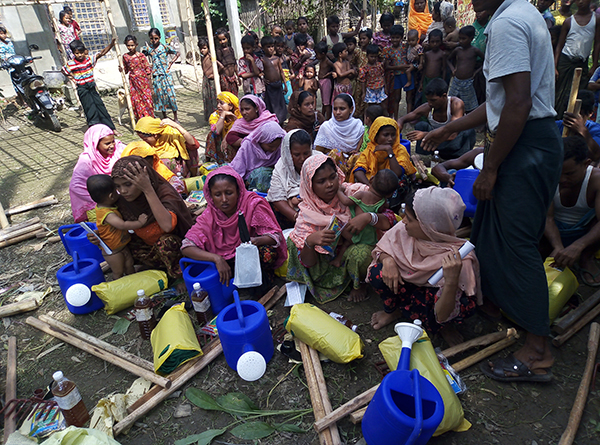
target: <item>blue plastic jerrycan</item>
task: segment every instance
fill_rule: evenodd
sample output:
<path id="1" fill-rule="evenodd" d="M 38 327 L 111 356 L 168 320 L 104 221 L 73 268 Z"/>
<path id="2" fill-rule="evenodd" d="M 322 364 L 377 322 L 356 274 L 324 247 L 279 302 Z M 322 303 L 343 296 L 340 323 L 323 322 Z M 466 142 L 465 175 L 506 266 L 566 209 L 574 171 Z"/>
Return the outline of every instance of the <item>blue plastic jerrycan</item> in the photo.
<path id="1" fill-rule="evenodd" d="M 101 250 L 99 247 L 93 244 L 88 240 L 86 231 L 78 224 L 63 225 L 59 229 L 59 235 L 62 241 L 68 255 L 73 256 L 73 252 L 77 251 L 80 259 L 89 258 L 94 259 L 100 263 L 104 261 Z M 85 223 L 93 230 L 97 230 L 96 224 L 92 223 Z"/>
<path id="2" fill-rule="evenodd" d="M 219 274 L 214 263 L 196 260 L 184 257 L 180 261 L 180 265 L 189 295 L 193 293 L 193 285 L 198 282 L 204 290 L 208 292 L 212 310 L 216 316 L 227 306 L 233 303 L 233 293 L 236 288 L 233 284 L 232 278 L 228 286 L 220 284 Z"/>
<path id="3" fill-rule="evenodd" d="M 461 169 L 456 172 L 453 189 L 459 193 L 466 206 L 464 214 L 465 217 L 474 217 L 478 201 L 473 194 L 473 185 L 479 174 L 479 170 L 475 169 Z"/>
<path id="4" fill-rule="evenodd" d="M 99 284 L 105 281 L 103 272 L 99 264 L 95 259 L 89 258 L 85 258 L 79 259 L 78 251 L 73 251 L 73 261 L 60 268 L 57 272 L 56 276 L 67 307 L 72 314 L 85 314 L 93 312 L 104 307 L 103 303 L 100 299 L 91 289 L 92 286 Z"/>

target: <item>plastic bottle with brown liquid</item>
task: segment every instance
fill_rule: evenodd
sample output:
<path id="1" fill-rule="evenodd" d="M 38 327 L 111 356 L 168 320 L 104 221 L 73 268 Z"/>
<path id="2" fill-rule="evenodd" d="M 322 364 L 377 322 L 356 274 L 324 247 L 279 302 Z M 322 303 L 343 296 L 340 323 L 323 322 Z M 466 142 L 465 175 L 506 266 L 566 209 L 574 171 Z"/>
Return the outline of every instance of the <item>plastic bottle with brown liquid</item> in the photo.
<path id="1" fill-rule="evenodd" d="M 141 337 L 146 340 L 150 339 L 152 330 L 155 328 L 157 323 L 151 305 L 151 301 L 145 294 L 144 289 L 137 290 L 138 297 L 134 305 L 136 320 L 138 321 Z"/>
<path id="2" fill-rule="evenodd" d="M 75 384 L 64 376 L 62 371 L 56 371 L 53 375 L 54 381 L 51 390 L 63 415 L 68 426 L 83 427 L 90 419 L 88 411 Z"/>
<path id="3" fill-rule="evenodd" d="M 199 283 L 194 283 L 194 290 L 190 296 L 197 318 L 199 324 L 203 326 L 209 323 L 214 317 L 207 291 L 203 289 Z"/>
<path id="4" fill-rule="evenodd" d="M 357 328 L 357 325 L 354 325 L 352 321 L 348 319 L 344 316 L 340 314 L 334 312 L 330 312 L 329 315 L 333 318 L 353 331 L 356 332 Z"/>

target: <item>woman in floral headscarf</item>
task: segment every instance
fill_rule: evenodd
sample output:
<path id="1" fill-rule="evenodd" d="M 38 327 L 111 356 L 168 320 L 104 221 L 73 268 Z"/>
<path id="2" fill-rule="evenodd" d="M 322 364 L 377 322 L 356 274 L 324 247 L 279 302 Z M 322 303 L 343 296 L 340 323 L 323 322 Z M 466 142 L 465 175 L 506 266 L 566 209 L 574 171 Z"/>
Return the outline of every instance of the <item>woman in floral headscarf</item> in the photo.
<path id="1" fill-rule="evenodd" d="M 210 131 L 207 136 L 206 149 L 206 159 L 215 161 L 220 164 L 231 162 L 236 154 L 236 150 L 226 142 L 226 136 L 236 121 L 242 117 L 239 108 L 239 98 L 230 92 L 225 91 L 220 93 L 217 97 L 217 109 L 209 116 Z"/>
<path id="2" fill-rule="evenodd" d="M 345 224 L 350 235 L 357 234 L 370 224 L 381 230 L 388 230 L 394 222 L 393 215 L 364 213 L 352 218 L 349 208 L 342 204 L 338 196 L 338 190 L 344 181 L 345 175 L 334 163 L 332 159 L 321 153 L 317 153 L 307 159 L 302 166 L 300 189 L 301 200 L 295 226 L 287 241 L 289 254 L 287 279 L 307 284 L 310 291 L 319 303 L 325 303 L 338 297 L 351 285 L 349 300 L 357 302 L 367 298 L 367 288 L 364 282 L 373 246 L 362 244 L 351 244 L 343 254 L 343 263 L 338 267 L 331 262 L 332 258 L 326 248 L 335 243 L 336 233 L 328 228 L 334 216 L 341 224 Z M 360 190 L 364 190 L 367 186 L 363 184 L 344 184 L 346 194 L 350 196 Z"/>

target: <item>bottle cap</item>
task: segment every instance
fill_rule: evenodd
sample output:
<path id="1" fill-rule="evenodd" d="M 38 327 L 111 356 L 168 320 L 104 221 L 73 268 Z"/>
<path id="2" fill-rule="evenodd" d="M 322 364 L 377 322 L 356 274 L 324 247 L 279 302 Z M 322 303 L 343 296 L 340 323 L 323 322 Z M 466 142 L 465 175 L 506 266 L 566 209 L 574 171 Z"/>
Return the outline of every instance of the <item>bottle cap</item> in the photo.
<path id="1" fill-rule="evenodd" d="M 415 319 L 413 323 L 418 326 L 421 326 L 422 324 L 421 320 L 417 319 Z"/>
<path id="2" fill-rule="evenodd" d="M 145 291 L 142 289 L 141 289 L 137 291 L 137 296 L 140 297 L 145 296 Z"/>
<path id="3" fill-rule="evenodd" d="M 63 379 L 64 377 L 64 375 L 62 371 L 57 371 L 52 375 L 53 379 L 57 382 Z"/>
<path id="4" fill-rule="evenodd" d="M 195 290 L 200 290 L 201 288 L 201 287 L 200 283 L 196 282 L 198 283 L 194 283 L 193 288 Z"/>
<path id="5" fill-rule="evenodd" d="M 439 151 L 437 149 L 435 152 L 434 150 L 434 155 L 439 155 Z"/>

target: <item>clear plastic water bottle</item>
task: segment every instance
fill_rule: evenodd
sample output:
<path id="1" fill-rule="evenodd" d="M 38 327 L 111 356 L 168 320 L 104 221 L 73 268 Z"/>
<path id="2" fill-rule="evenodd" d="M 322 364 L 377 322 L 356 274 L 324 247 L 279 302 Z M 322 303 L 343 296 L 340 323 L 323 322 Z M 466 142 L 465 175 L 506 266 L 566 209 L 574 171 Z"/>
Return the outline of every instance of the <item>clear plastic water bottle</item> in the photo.
<path id="1" fill-rule="evenodd" d="M 431 168 L 433 168 L 442 162 L 442 161 L 439 155 L 439 151 L 435 150 L 430 164 Z"/>
<path id="2" fill-rule="evenodd" d="M 89 414 L 75 383 L 71 381 L 64 376 L 62 371 L 56 371 L 53 375 L 54 381 L 52 385 L 51 390 L 58 405 L 61 410 L 67 424 L 69 426 L 83 427 L 89 420 Z"/>
<path id="3" fill-rule="evenodd" d="M 214 317 L 207 291 L 203 289 L 199 283 L 195 283 L 193 286 L 194 289 L 190 297 L 198 320 L 199 324 L 203 326 L 209 323 Z"/>

